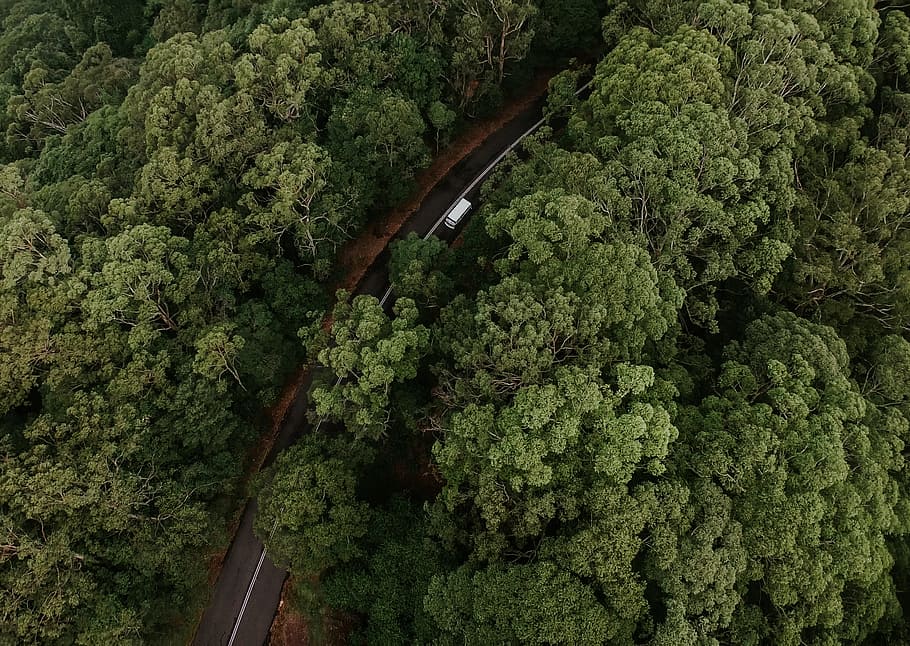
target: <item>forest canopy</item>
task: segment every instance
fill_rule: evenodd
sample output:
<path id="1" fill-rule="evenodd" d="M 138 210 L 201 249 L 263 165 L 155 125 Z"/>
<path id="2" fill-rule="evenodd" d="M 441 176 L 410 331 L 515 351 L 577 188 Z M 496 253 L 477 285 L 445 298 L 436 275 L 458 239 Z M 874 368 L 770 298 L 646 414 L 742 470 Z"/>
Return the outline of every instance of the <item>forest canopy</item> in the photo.
<path id="1" fill-rule="evenodd" d="M 230 526 L 246 495 L 252 447 L 267 428 L 263 412 L 307 355 L 298 335 L 314 337 L 332 299 L 329 288 L 344 269 L 335 262 L 339 247 L 408 193 L 413 176 L 470 118 L 490 112 L 534 74 L 538 57 L 566 61 L 568 48 L 558 35 L 578 30 L 595 44 L 600 30 L 594 3 L 579 3 L 580 14 L 563 17 L 551 6 L 520 2 L 430 2 L 407 0 L 372 2 L 141 0 L 9 0 L 0 6 L 0 644 L 178 643 L 188 638 L 208 594 L 208 561 L 226 546 Z M 341 443 L 334 440 L 295 454 L 300 462 L 330 455 Z M 316 567 L 334 551 L 327 547 L 300 567 Z M 357 477 L 353 471 L 333 500 L 348 494 Z M 353 506 L 352 521 L 361 524 L 362 505 Z"/>
<path id="2" fill-rule="evenodd" d="M 371 297 L 359 296 L 338 308 L 322 364 L 349 379 L 316 384 L 313 416 L 335 423 L 300 442 L 298 462 L 278 464 L 262 480 L 279 484 L 292 472 L 311 497 L 321 490 L 337 493 L 307 529 L 280 531 L 275 552 L 296 573 L 298 606 L 313 624 L 327 613 L 348 623 L 351 643 L 590 644 L 883 644 L 908 640 L 908 434 L 910 430 L 908 190 L 906 159 L 910 147 L 906 83 L 910 19 L 898 3 L 709 0 L 671 3 L 629 0 L 600 3 L 600 57 L 590 69 L 564 72 L 549 82 L 548 126 L 525 142 L 485 186 L 481 205 L 456 247 L 414 237 L 394 243 L 389 270 L 400 308 L 385 314 Z M 310 532 L 364 504 L 360 525 L 335 535 L 337 550 L 313 568 Z M 324 484 L 307 476 L 324 458 L 315 452 L 329 438 L 347 445 L 348 464 Z M 380 354 L 378 335 L 392 348 L 406 343 L 407 362 Z M 273 484 L 262 490 L 261 504 L 294 499 Z M 368 315 L 373 322 L 369 341 L 352 336 Z M 590 90 L 578 98 L 573 92 L 590 78 Z"/>
<path id="3" fill-rule="evenodd" d="M 344 623 L 351 644 L 878 644 L 907 642 L 910 575 L 910 191 L 908 187 L 910 18 L 900 2 L 777 0 L 382 0 L 374 2 L 295 0 L 9 0 L 0 11 L 0 644 L 180 643 L 188 638 L 207 595 L 208 560 L 223 549 L 249 484 L 253 450 L 282 386 L 309 357 L 323 367 L 310 393 L 312 420 L 326 420 L 255 478 L 259 531 L 273 559 L 291 569 L 295 603 L 317 633 L 322 620 Z M 545 126 L 505 160 L 489 182 L 457 246 L 413 236 L 393 243 L 389 268 L 396 303 L 384 309 L 374 297 L 329 293 L 340 275 L 339 248 L 411 193 L 414 177 L 473 117 L 492 114 L 543 67 L 551 77 Z"/>

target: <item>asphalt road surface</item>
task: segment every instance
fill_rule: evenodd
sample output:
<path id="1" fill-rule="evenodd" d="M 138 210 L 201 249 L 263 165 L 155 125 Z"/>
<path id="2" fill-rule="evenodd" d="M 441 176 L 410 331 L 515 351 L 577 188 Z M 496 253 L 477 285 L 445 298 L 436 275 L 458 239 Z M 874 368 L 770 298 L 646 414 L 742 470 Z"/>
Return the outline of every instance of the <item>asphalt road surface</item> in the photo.
<path id="1" fill-rule="evenodd" d="M 270 627 L 278 607 L 286 571 L 274 565 L 265 553 L 262 542 L 254 535 L 252 528 L 257 508 L 255 499 L 251 499 L 246 506 L 238 529 L 214 588 L 213 595 L 197 629 L 193 642 L 197 646 L 259 646 L 267 642 Z M 476 149 L 458 164 L 427 196 L 414 215 L 402 228 L 397 237 L 404 237 L 413 231 L 426 238 L 433 235 L 450 241 L 457 233 L 441 223 L 450 210 L 463 196 L 475 203 L 481 184 L 495 166 L 524 137 L 542 124 L 540 116 L 544 100 L 540 100 L 490 136 Z M 301 434 L 310 432 L 310 425 L 306 420 L 308 380 L 301 387 L 285 418 L 274 446 L 266 460 L 266 466 L 273 462 L 277 454 L 292 444 Z M 390 302 L 391 291 L 387 275 L 388 251 L 387 247 L 372 265 L 356 290 L 357 294 L 371 294 L 382 300 L 384 305 Z M 459 224 L 460 229 L 469 218 L 470 213 Z"/>

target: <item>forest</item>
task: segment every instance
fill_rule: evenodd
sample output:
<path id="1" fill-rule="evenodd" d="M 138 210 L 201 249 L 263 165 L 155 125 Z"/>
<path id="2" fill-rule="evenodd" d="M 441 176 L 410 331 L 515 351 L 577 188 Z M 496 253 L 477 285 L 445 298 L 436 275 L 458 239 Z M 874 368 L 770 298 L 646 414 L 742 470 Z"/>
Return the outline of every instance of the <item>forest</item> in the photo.
<path id="1" fill-rule="evenodd" d="M 525 2 L 490 5 L 477 1 L 392 0 L 366 3 L 299 0 L 7 0 L 0 3 L 0 644 L 186 643 L 210 594 L 209 565 L 226 548 L 236 515 L 248 494 L 252 452 L 269 425 L 265 412 L 306 356 L 331 303 L 338 248 L 409 193 L 411 178 L 467 121 L 495 111 L 508 93 L 525 85 L 541 61 L 564 61 L 568 32 L 597 47 L 601 23 L 592 3 Z"/>
<path id="2" fill-rule="evenodd" d="M 355 644 L 878 645 L 910 641 L 910 364 L 910 96 L 910 18 L 903 3 L 886 0 L 333 0 L 5 0 L 0 3 L 0 644 L 185 644 L 210 593 L 210 562 L 227 547 L 236 514 L 250 493 L 259 499 L 257 527 L 273 559 L 291 571 L 291 602 L 318 642 L 322 624 L 341 621 Z M 373 297 L 334 293 L 340 247 L 410 194 L 415 176 L 472 120 L 496 111 L 541 70 L 551 70 L 545 126 L 497 169 L 457 245 L 411 236 L 392 245 L 389 271 L 397 301 L 388 312 Z M 255 448 L 283 385 L 308 361 L 322 366 L 310 395 L 312 421 L 327 420 L 249 482 Z"/>

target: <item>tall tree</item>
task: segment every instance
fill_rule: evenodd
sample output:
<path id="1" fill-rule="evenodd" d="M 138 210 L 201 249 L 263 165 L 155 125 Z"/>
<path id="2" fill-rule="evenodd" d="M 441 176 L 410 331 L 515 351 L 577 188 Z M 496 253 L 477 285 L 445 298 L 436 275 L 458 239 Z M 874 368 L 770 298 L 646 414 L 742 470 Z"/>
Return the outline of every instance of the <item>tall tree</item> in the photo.
<path id="1" fill-rule="evenodd" d="M 377 439 L 386 433 L 390 415 L 390 391 L 394 383 L 401 383 L 416 377 L 420 357 L 427 351 L 429 343 L 429 330 L 417 322 L 419 314 L 414 302 L 406 298 L 397 299 L 393 309 L 394 317 L 390 319 L 373 296 L 357 296 L 350 302 L 346 293 L 340 291 L 337 304 L 333 312 L 332 345 L 319 353 L 319 361 L 330 369 L 331 379 L 339 378 L 340 382 L 316 386 L 311 393 L 316 415 L 344 423 L 349 431 L 359 437 Z"/>
<path id="2" fill-rule="evenodd" d="M 706 397 L 698 407 L 685 410 L 680 418 L 681 439 L 677 463 L 707 497 L 699 506 L 729 509 L 731 518 L 713 528 L 722 545 L 744 550 L 745 568 L 737 572 L 715 570 L 713 586 L 729 588 L 730 574 L 736 574 L 736 607 L 727 627 L 714 616 L 721 633 L 738 642 L 772 641 L 797 644 L 809 630 L 823 640 L 862 640 L 891 605 L 887 574 L 892 562 L 884 534 L 899 529 L 894 511 L 898 491 L 893 474 L 903 467 L 895 426 L 877 423 L 874 408 L 851 380 L 846 347 L 832 329 L 808 323 L 789 313 L 760 318 L 747 328 L 744 340 L 729 345 L 717 383 L 718 394 Z M 683 612 L 704 613 L 709 608 L 689 600 L 692 591 L 677 587 Z M 697 633 L 703 619 L 696 614 L 688 619 Z"/>
<path id="3" fill-rule="evenodd" d="M 255 527 L 273 558 L 301 573 L 314 574 L 359 555 L 358 539 L 365 535 L 369 527 L 370 514 L 368 506 L 356 498 L 357 470 L 370 458 L 365 448 L 345 438 L 333 438 L 317 432 L 305 436 L 290 449 L 279 456 L 274 466 L 260 476 L 260 505 Z"/>
<path id="4" fill-rule="evenodd" d="M 502 83 L 508 62 L 523 59 L 533 39 L 532 21 L 537 14 L 537 7 L 529 0 L 458 0 L 453 7 L 457 13 L 452 64 L 456 87 L 463 102 L 470 100 L 476 91 L 476 83 L 484 81 L 485 72 L 496 83 Z"/>

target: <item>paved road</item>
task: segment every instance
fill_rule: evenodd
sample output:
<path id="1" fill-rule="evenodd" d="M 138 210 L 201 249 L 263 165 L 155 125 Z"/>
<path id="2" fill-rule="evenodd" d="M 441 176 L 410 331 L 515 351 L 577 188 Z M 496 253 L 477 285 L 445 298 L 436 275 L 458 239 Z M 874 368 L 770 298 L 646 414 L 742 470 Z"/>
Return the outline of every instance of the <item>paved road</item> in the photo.
<path id="1" fill-rule="evenodd" d="M 257 505 L 254 499 L 247 503 L 238 529 L 214 589 L 212 598 L 200 622 L 193 643 L 197 646 L 258 646 L 267 642 L 269 630 L 278 606 L 286 572 L 272 563 L 264 552 L 262 542 L 253 534 L 252 527 Z M 424 237 L 434 234 L 443 239 L 452 239 L 456 234 L 442 224 L 445 214 L 463 197 L 475 202 L 481 183 L 493 168 L 522 138 L 540 125 L 542 99 L 490 136 L 470 155 L 455 166 L 424 200 L 415 214 L 402 228 L 397 236 L 404 237 L 413 231 Z M 278 453 L 289 446 L 302 434 L 310 430 L 305 414 L 307 409 L 306 393 L 310 385 L 307 381 L 301 387 L 279 431 L 279 436 L 265 463 L 271 464 Z M 391 293 L 387 276 L 388 248 L 373 263 L 356 290 L 358 294 L 373 294 L 388 303 Z"/>

